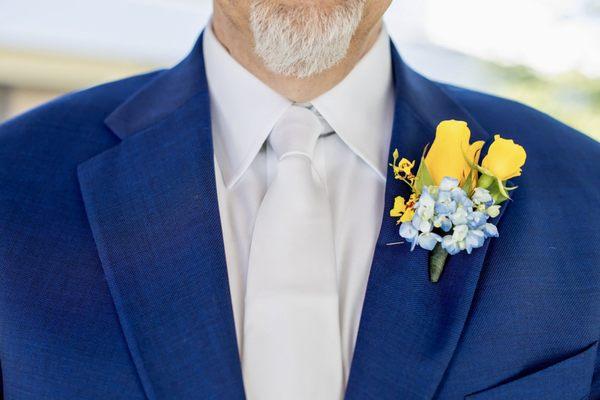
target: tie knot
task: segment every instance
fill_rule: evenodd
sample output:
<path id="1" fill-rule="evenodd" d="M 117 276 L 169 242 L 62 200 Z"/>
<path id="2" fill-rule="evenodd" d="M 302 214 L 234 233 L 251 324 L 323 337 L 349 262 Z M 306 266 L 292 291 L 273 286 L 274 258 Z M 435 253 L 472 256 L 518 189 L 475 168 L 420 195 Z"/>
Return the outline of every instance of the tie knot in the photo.
<path id="1" fill-rule="evenodd" d="M 297 105 L 292 105 L 284 114 L 275 125 L 269 137 L 268 141 L 279 159 L 292 154 L 302 154 L 312 159 L 314 150 L 317 140 L 324 128 L 322 123 L 316 113 L 307 108 Z"/>

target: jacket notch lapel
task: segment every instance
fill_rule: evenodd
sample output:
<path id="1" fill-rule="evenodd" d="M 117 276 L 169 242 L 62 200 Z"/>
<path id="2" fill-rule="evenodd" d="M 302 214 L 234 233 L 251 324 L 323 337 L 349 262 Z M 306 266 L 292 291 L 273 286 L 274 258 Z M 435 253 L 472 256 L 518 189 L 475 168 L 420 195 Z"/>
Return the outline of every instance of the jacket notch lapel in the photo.
<path id="1" fill-rule="evenodd" d="M 219 398 L 244 398 L 243 387 L 229 289 L 216 192 L 208 93 L 204 76 L 201 46 L 199 44 L 182 64 L 162 74 L 110 116 L 107 123 L 123 141 L 116 146 L 81 164 L 78 173 L 87 215 L 123 331 L 148 399 Z"/>
<path id="2" fill-rule="evenodd" d="M 387 177 L 384 215 L 371 269 L 347 391 L 346 399 L 428 399 L 433 398 L 456 348 L 466 322 L 487 251 L 494 239 L 487 240 L 483 247 L 475 250 L 471 255 L 461 254 L 451 256 L 439 282 L 435 285 L 429 281 L 428 270 L 429 252 L 418 248 L 411 252 L 409 244 L 389 245 L 400 240 L 397 222 L 388 215 L 397 195 L 408 196 L 409 190 L 395 179 L 390 168 Z M 443 119 L 466 120 L 472 132 L 472 140 L 489 140 L 489 136 L 467 111 L 453 101 L 439 85 L 424 78 L 406 66 L 392 45 L 396 94 L 396 107 L 390 152 L 397 148 L 402 156 L 419 162 L 424 146 L 433 141 L 436 126 Z M 496 224 L 508 205 L 504 203 Z"/>

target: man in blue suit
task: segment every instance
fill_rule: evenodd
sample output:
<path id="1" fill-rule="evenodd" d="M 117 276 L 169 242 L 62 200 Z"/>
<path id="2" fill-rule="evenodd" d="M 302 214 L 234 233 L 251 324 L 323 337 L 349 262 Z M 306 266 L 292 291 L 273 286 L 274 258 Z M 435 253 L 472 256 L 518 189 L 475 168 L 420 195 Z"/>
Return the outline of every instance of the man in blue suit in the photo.
<path id="1" fill-rule="evenodd" d="M 70 94 L 5 123 L 0 128 L 0 387 L 5 399 L 377 399 L 600 399 L 600 233 L 599 143 L 522 104 L 424 79 L 403 63 L 380 20 L 390 0 L 333 0 L 314 2 L 295 0 L 215 0 L 213 17 L 188 57 L 177 66 Z M 440 120 L 466 120 L 474 139 L 490 142 L 496 132 L 513 139 L 527 150 L 527 163 L 516 190 L 495 221 L 501 235 L 471 253 L 452 255 L 438 284 L 428 279 L 428 252 L 397 243 L 399 226 L 388 216 L 400 187 L 387 165 L 394 147 L 410 160 L 418 160 Z"/>

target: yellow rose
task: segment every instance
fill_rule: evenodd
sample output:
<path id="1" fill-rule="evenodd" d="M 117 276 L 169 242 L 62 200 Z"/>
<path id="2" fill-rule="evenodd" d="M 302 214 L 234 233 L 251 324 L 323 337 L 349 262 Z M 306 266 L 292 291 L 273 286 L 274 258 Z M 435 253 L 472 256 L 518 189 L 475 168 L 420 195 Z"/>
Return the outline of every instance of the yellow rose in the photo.
<path id="1" fill-rule="evenodd" d="M 516 177 L 521 175 L 521 168 L 524 164 L 526 159 L 526 153 L 523 147 L 513 142 L 513 140 L 500 138 L 500 135 L 495 135 L 493 144 L 491 144 L 487 154 L 484 158 L 481 166 L 485 169 L 491 172 L 492 175 L 501 181 L 505 181 L 511 178 Z"/>
<path id="2" fill-rule="evenodd" d="M 439 185 L 441 181 L 444 177 L 451 177 L 459 180 L 461 186 L 471 172 L 471 168 L 465 159 L 466 155 L 475 165 L 478 161 L 480 152 L 484 142 L 480 141 L 469 144 L 471 134 L 466 122 L 454 120 L 447 120 L 440 123 L 437 128 L 435 138 L 425 158 L 425 162 L 428 170 L 435 184 Z M 476 178 L 475 172 L 473 177 Z"/>

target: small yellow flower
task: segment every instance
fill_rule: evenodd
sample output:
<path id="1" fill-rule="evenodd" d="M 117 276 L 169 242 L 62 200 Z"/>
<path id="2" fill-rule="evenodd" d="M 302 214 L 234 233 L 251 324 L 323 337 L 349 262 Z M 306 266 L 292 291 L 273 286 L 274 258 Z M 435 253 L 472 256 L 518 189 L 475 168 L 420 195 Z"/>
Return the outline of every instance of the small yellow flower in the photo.
<path id="1" fill-rule="evenodd" d="M 405 199 L 401 196 L 397 196 L 394 201 L 394 205 L 393 209 L 390 210 L 390 216 L 393 217 L 401 217 L 404 212 L 405 212 L 406 208 Z"/>
<path id="2" fill-rule="evenodd" d="M 490 172 L 501 181 L 505 181 L 511 178 L 516 177 L 521 175 L 521 168 L 524 164 L 526 160 L 526 152 L 522 146 L 515 144 L 513 140 L 500 138 L 500 135 L 495 135 L 494 140 L 482 162 L 482 167 Z"/>
<path id="3" fill-rule="evenodd" d="M 403 173 L 406 176 L 412 176 L 412 170 L 415 164 L 414 160 L 412 162 L 405 158 L 402 158 L 399 163 L 398 167 L 398 171 Z"/>
<path id="4" fill-rule="evenodd" d="M 414 208 L 408 208 L 403 214 L 399 221 L 400 222 L 407 222 L 412 221 L 415 212 Z"/>
<path id="5" fill-rule="evenodd" d="M 465 159 L 467 156 L 475 165 L 478 161 L 480 152 L 484 142 L 479 141 L 469 144 L 471 133 L 465 121 L 447 120 L 440 123 L 437 128 L 435 138 L 425 158 L 425 162 L 428 170 L 435 184 L 439 185 L 441 181 L 444 177 L 451 177 L 459 180 L 461 186 L 472 171 L 471 168 Z"/>
<path id="6" fill-rule="evenodd" d="M 390 216 L 396 218 L 400 218 L 398 223 L 411 221 L 415 213 L 414 205 L 418 199 L 416 194 L 412 193 L 407 203 L 402 196 L 395 197 L 394 202 L 394 207 L 390 211 Z"/>
<path id="7" fill-rule="evenodd" d="M 415 161 L 412 162 L 405 158 L 398 160 L 400 156 L 398 151 L 396 148 L 393 153 L 393 161 L 389 164 L 392 168 L 394 172 L 395 179 L 402 181 L 409 185 L 412 189 L 414 187 L 415 175 L 411 172 L 415 165 Z"/>

